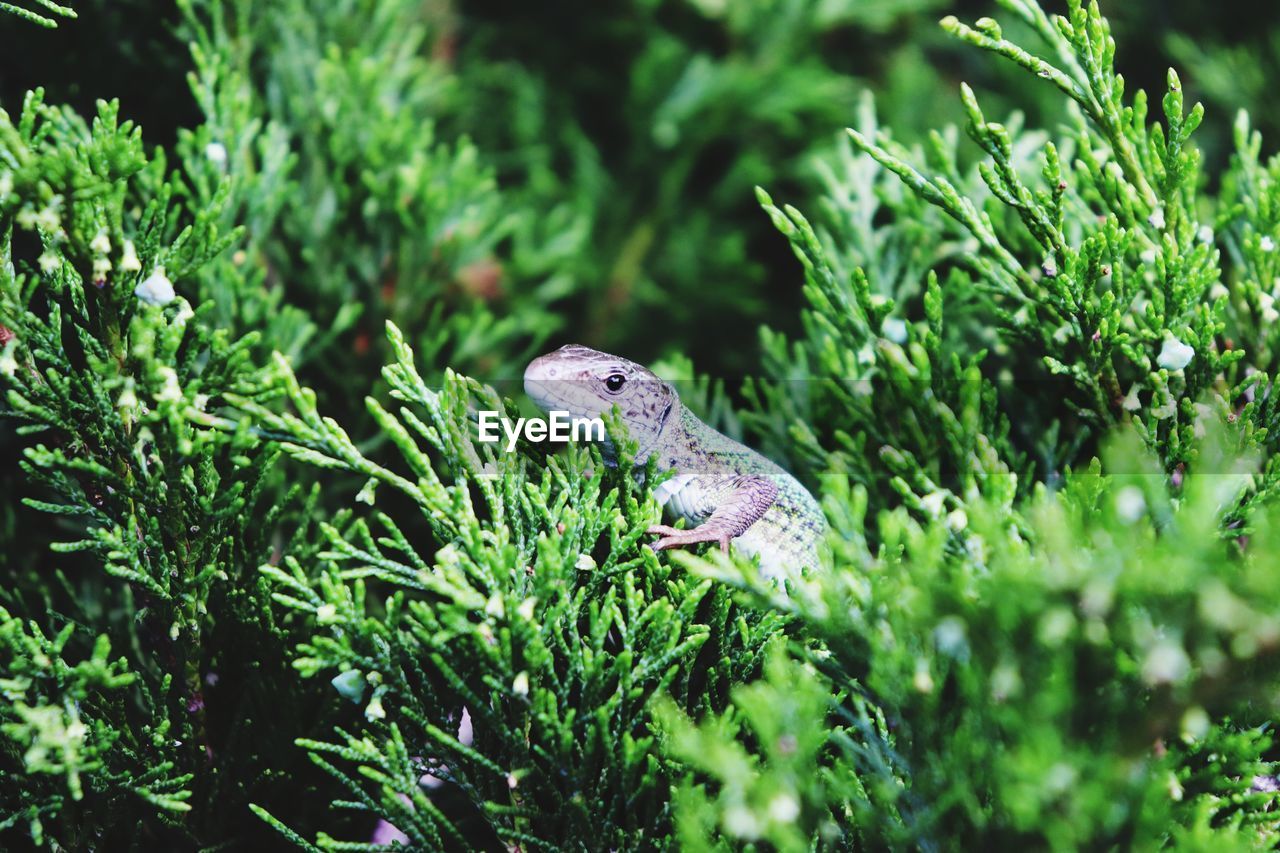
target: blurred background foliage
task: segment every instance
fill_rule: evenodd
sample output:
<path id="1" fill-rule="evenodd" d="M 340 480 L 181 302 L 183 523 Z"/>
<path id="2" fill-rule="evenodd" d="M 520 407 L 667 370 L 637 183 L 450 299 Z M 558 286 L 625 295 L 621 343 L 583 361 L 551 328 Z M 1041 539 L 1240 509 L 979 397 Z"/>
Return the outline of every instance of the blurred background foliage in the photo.
<path id="1" fill-rule="evenodd" d="M 962 78 L 984 94 L 989 115 L 1020 109 L 1031 126 L 1050 127 L 1062 120 L 1061 101 L 1035 80 L 965 49 L 935 26 L 944 13 L 973 18 L 994 10 L 983 0 L 803 0 L 563 2 L 553 9 L 502 0 L 342 3 L 268 3 L 249 7 L 242 38 L 253 97 L 264 99 L 264 116 L 287 127 L 300 160 L 293 177 L 303 185 L 353 165 L 332 132 L 368 129 L 377 97 L 404 116 L 403 136 L 384 153 L 399 158 L 469 138 L 477 147 L 479 163 L 503 191 L 505 222 L 482 218 L 491 249 L 440 260 L 420 255 L 439 234 L 420 231 L 421 250 L 399 233 L 361 258 L 325 255 L 318 237 L 356 224 L 303 220 L 337 202 L 373 234 L 393 229 L 361 209 L 381 188 L 354 188 L 347 199 L 325 200 L 318 185 L 305 190 L 261 240 L 273 261 L 273 276 L 333 339 L 330 353 L 312 355 L 329 375 L 321 391 L 356 373 L 376 377 L 381 314 L 422 326 L 439 310 L 507 314 L 520 306 L 520 328 L 496 332 L 480 322 L 448 346 L 454 367 L 489 377 L 511 372 L 536 348 L 573 340 L 647 360 L 682 352 L 712 375 L 740 375 L 757 363 L 755 330 L 763 321 L 787 333 L 797 330 L 801 296 L 792 256 L 760 211 L 749 189 L 758 183 L 801 207 L 822 189 L 813 161 L 833 146 L 853 116 L 859 93 L 873 91 L 880 111 L 892 110 L 894 136 L 909 144 L 930 128 L 963 120 L 955 91 Z M 185 79 L 192 66 L 182 12 L 174 4 L 123 0 L 75 4 L 80 19 L 46 31 L 8 14 L 0 19 L 0 102 L 11 106 L 38 84 L 52 101 L 90 110 L 96 98 L 120 98 L 122 116 L 140 122 L 149 144 L 167 145 L 202 117 Z M 1181 66 L 1189 103 L 1200 99 L 1219 117 L 1247 108 L 1267 139 L 1275 129 L 1268 82 L 1276 71 L 1278 8 L 1258 3 L 1226 13 L 1201 3 L 1136 0 L 1107 9 L 1119 47 L 1117 65 L 1132 87 L 1159 91 L 1168 65 Z M 323 52 L 360 47 L 384 58 L 409 53 L 417 58 L 367 90 L 312 75 Z M 1198 136 L 1211 175 L 1230 153 L 1229 125 L 1219 121 Z M 408 296 L 397 297 L 382 294 L 393 277 Z M 352 303 L 363 306 L 363 321 L 339 313 Z"/>

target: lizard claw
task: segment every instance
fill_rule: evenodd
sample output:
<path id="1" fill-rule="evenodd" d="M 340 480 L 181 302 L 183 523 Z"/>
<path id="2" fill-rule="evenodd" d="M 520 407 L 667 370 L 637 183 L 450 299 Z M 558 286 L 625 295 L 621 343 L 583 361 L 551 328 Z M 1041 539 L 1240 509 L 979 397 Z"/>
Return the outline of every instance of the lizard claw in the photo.
<path id="1" fill-rule="evenodd" d="M 714 530 L 704 530 L 701 526 L 690 530 L 681 530 L 665 525 L 653 525 L 646 530 L 647 534 L 660 536 L 658 540 L 649 545 L 653 550 L 658 551 L 670 548 L 686 546 L 709 542 L 714 542 L 718 544 L 722 552 L 728 553 L 731 536 Z"/>

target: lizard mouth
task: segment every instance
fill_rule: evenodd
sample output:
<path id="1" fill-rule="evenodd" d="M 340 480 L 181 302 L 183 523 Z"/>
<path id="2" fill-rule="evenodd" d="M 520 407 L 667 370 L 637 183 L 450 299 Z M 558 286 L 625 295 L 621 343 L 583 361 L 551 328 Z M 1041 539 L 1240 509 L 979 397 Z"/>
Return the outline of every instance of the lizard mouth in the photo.
<path id="1" fill-rule="evenodd" d="M 552 400 L 552 395 L 550 394 L 549 383 L 545 380 L 531 378 L 526 374 L 524 381 L 524 389 L 526 394 L 537 403 L 540 404 Z"/>
<path id="2" fill-rule="evenodd" d="M 568 392 L 571 381 L 564 378 L 564 370 L 558 365 L 551 363 L 549 358 L 545 356 L 534 360 L 529 364 L 524 373 L 524 389 L 527 395 L 542 408 L 546 409 L 553 405 L 562 406 L 568 402 L 571 396 Z"/>
<path id="3" fill-rule="evenodd" d="M 575 381 L 562 379 L 554 380 L 525 377 L 524 388 L 529 398 L 545 411 L 562 410 L 576 416 L 584 416 L 580 400 L 573 393 Z"/>

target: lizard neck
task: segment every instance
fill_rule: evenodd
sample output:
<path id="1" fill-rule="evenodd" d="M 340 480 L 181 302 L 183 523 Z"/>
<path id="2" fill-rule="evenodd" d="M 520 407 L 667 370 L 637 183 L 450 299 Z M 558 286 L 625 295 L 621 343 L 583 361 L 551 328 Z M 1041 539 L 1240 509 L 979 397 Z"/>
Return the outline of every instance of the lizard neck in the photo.
<path id="1" fill-rule="evenodd" d="M 714 441 L 713 436 L 723 438 L 719 433 L 686 408 L 682 407 L 680 413 L 678 431 L 671 436 L 673 442 L 680 444 L 687 444 L 691 443 L 696 447 L 703 447 Z"/>
<path id="2" fill-rule="evenodd" d="M 662 471 L 674 468 L 681 472 L 705 466 L 706 460 L 699 455 L 720 446 L 728 439 L 702 421 L 690 410 L 677 401 L 665 421 L 656 439 L 637 460 L 642 463 L 651 455 L 656 456 L 657 470 Z"/>

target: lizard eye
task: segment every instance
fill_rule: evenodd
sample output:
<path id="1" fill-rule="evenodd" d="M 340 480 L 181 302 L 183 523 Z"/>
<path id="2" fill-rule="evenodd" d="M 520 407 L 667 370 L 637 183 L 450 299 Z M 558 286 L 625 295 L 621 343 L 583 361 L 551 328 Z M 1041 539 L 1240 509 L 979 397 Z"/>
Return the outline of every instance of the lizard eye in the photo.
<path id="1" fill-rule="evenodd" d="M 605 378 L 605 386 L 610 393 L 618 393 L 622 388 L 625 383 L 626 379 L 624 375 L 620 373 L 614 373 Z"/>

